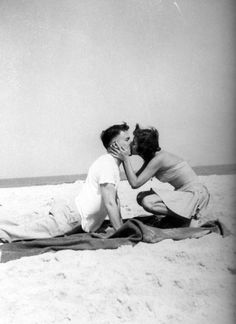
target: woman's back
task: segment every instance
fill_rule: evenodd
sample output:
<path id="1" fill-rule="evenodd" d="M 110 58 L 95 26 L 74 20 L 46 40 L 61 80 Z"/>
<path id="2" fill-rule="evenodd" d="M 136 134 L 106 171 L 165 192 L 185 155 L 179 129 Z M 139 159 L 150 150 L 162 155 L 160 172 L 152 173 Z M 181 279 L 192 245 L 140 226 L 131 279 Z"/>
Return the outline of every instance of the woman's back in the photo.
<path id="1" fill-rule="evenodd" d="M 187 162 L 175 155 L 164 151 L 159 152 L 157 157 L 160 161 L 160 167 L 156 174 L 155 173 L 156 178 L 162 182 L 167 182 L 171 184 L 176 189 L 180 189 L 178 188 L 190 186 L 199 182 L 198 178 L 196 174 Z"/>

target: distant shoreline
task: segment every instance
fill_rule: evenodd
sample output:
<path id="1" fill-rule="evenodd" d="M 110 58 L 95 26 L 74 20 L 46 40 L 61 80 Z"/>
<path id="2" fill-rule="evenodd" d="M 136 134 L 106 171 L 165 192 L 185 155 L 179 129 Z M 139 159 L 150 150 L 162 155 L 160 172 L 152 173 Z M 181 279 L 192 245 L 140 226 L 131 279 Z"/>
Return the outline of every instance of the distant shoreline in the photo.
<path id="1" fill-rule="evenodd" d="M 17 187 L 33 186 L 42 185 L 53 185 L 65 183 L 72 183 L 78 180 L 85 180 L 87 174 L 79 174 L 75 175 L 62 175 L 54 176 L 34 177 L 18 178 L 0 179 L 0 188 Z M 218 165 L 198 166 L 192 167 L 198 175 L 212 175 L 214 174 L 219 175 L 236 174 L 236 164 L 229 164 L 225 165 Z M 122 171 L 121 175 L 121 179 L 125 181 L 126 177 Z"/>

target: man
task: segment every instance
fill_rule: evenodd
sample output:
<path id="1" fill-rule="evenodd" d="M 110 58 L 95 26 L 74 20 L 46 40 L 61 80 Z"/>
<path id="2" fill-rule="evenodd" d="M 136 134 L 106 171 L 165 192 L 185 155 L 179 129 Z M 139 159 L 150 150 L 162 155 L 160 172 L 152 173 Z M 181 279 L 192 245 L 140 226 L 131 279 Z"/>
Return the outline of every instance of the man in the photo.
<path id="1" fill-rule="evenodd" d="M 89 232 L 93 232 L 99 229 L 107 214 L 114 229 L 118 229 L 122 224 L 122 218 L 121 220 L 119 201 L 117 191 L 120 178 L 119 168 L 121 161 L 109 154 L 109 146 L 116 142 L 130 150 L 130 136 L 128 131 L 129 127 L 126 123 L 119 125 L 114 125 L 102 132 L 101 137 L 102 142 L 108 153 L 98 158 L 90 167 L 86 181 L 82 189 L 75 201 L 81 218 L 81 224 L 84 231 Z"/>
<path id="2" fill-rule="evenodd" d="M 0 219 L 0 241 L 9 242 L 24 239 L 32 239 L 47 238 L 62 235 L 72 230 L 80 224 L 85 232 L 94 232 L 98 230 L 107 216 L 109 217 L 112 227 L 116 230 L 123 224 L 120 211 L 120 207 L 117 192 L 118 186 L 120 179 L 119 168 L 121 161 L 113 156 L 109 153 L 109 147 L 115 142 L 124 147 L 130 149 L 130 143 L 129 126 L 125 123 L 117 125 L 113 125 L 101 133 L 101 139 L 107 151 L 107 153 L 98 158 L 89 168 L 88 175 L 81 191 L 72 203 L 68 203 L 65 201 L 52 201 L 51 206 L 47 205 L 38 212 L 34 212 L 29 221 L 25 223 L 17 223 L 8 219 Z"/>

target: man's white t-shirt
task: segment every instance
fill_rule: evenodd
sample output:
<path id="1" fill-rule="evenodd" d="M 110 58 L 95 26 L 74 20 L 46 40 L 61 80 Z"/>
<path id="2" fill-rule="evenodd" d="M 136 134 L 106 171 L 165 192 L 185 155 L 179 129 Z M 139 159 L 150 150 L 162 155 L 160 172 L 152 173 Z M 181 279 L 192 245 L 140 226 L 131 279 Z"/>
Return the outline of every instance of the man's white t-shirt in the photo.
<path id="1" fill-rule="evenodd" d="M 78 196 L 76 197 L 75 202 L 81 217 L 81 224 L 84 231 L 89 232 L 93 232 L 97 230 L 102 224 L 104 220 L 107 215 L 107 213 L 101 193 L 101 189 L 100 185 L 107 183 L 113 184 L 117 190 L 120 179 L 120 175 L 119 168 L 114 158 L 110 154 L 106 154 L 101 156 L 93 163 L 89 169 L 87 177 L 85 182 Z"/>

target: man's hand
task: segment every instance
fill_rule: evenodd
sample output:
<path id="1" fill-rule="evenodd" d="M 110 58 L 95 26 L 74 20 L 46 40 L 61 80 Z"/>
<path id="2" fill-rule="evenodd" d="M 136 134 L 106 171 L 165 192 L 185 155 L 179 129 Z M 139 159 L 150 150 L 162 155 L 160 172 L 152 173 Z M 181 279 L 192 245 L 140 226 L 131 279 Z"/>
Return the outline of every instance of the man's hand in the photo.
<path id="1" fill-rule="evenodd" d="M 101 192 L 104 203 L 107 210 L 108 215 L 112 225 L 115 230 L 122 226 L 123 222 L 121 217 L 119 205 L 117 197 L 117 191 L 114 185 L 110 183 L 100 184 L 101 188 Z"/>

